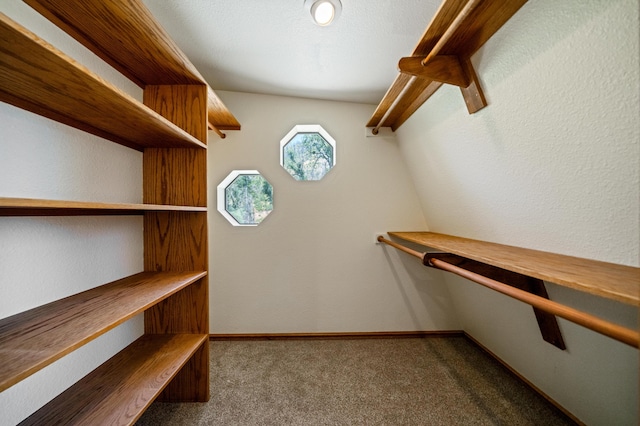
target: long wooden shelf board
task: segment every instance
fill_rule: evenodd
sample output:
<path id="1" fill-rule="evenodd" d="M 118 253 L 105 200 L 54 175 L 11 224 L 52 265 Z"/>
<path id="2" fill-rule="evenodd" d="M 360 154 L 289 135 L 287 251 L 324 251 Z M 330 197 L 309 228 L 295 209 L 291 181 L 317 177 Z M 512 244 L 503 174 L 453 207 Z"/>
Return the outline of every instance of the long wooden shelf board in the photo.
<path id="1" fill-rule="evenodd" d="M 435 249 L 455 254 L 484 263 L 581 291 L 625 303 L 640 306 L 640 268 L 523 248 L 429 232 L 389 232 L 388 235 Z"/>
<path id="2" fill-rule="evenodd" d="M 144 335 L 26 419 L 19 425 L 43 425 L 47 424 L 74 425 L 130 425 L 134 423 L 190 358 L 203 344 L 208 344 L 208 336 L 204 334 L 169 334 L 165 335 Z"/>
<path id="3" fill-rule="evenodd" d="M 492 36 L 525 4 L 527 0 L 487 0 L 478 3 L 460 23 L 454 32 L 442 46 L 439 51 L 438 55 L 452 55 L 464 58 L 469 58 Z M 406 74 L 399 74 L 394 81 L 374 112 L 366 127 L 374 127 L 385 117 L 382 127 L 391 127 L 394 131 L 433 94 L 440 87 L 439 83 L 428 88 L 433 81 L 422 78 L 417 78 L 423 82 L 418 84 Z M 427 57 L 464 8 L 471 0 L 444 0 L 413 51 L 412 56 Z M 387 112 L 403 89 L 409 84 L 413 85 L 405 91 L 401 105 L 394 106 L 394 111 L 385 118 Z M 429 92 L 426 96 L 421 93 L 425 91 Z"/>
<path id="4" fill-rule="evenodd" d="M 207 272 L 143 272 L 89 290 L 0 320 L 0 393 L 4 390 L 74 350 L 205 276 Z"/>
<path id="5" fill-rule="evenodd" d="M 56 200 L 0 197 L 0 216 L 67 216 L 90 215 L 140 215 L 146 212 L 174 211 L 195 212 L 207 212 L 207 207 L 146 204 L 86 202 Z"/>
<path id="6" fill-rule="evenodd" d="M 123 145 L 140 150 L 149 147 L 170 147 L 207 148 L 204 143 L 93 73 L 29 31 L 0 13 L 0 100 Z"/>
<path id="7" fill-rule="evenodd" d="M 220 130 L 241 130 L 241 125 L 232 113 L 227 108 L 211 87 L 208 87 L 208 110 L 207 114 L 208 123 Z"/>
<path id="8" fill-rule="evenodd" d="M 25 2 L 101 58 L 141 87 L 149 85 L 207 84 L 199 72 L 141 1 L 109 0 L 86 0 L 80 3 L 63 0 L 25 0 Z M 208 121 L 219 130 L 240 130 L 240 124 L 212 89 L 208 86 Z"/>

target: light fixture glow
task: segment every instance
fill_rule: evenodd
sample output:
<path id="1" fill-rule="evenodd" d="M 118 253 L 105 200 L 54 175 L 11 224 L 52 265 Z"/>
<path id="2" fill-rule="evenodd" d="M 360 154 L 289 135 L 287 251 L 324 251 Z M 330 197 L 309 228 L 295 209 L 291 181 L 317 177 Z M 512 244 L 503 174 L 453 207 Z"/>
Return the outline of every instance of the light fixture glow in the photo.
<path id="1" fill-rule="evenodd" d="M 313 16 L 315 21 L 318 25 L 323 26 L 327 25 L 331 23 L 334 17 L 335 10 L 333 5 L 327 1 L 323 1 L 315 4 L 313 8 Z"/>
<path id="2" fill-rule="evenodd" d="M 342 6 L 340 0 L 305 0 L 304 6 L 307 11 L 309 11 L 315 23 L 320 26 L 328 26 L 339 16 Z"/>

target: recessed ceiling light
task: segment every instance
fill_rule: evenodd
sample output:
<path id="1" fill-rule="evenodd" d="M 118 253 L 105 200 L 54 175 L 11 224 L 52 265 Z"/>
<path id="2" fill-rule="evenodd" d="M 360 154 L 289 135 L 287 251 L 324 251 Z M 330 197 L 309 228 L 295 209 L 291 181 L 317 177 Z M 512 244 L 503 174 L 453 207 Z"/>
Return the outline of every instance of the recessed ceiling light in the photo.
<path id="1" fill-rule="evenodd" d="M 340 14 L 342 7 L 340 0 L 305 0 L 304 7 L 311 15 L 314 22 L 320 26 L 329 26 Z"/>

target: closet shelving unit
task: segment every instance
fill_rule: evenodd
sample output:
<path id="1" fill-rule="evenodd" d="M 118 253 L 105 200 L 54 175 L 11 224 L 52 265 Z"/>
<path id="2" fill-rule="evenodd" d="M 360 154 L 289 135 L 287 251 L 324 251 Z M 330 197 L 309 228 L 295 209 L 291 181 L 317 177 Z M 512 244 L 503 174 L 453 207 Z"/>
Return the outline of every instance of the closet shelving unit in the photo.
<path id="1" fill-rule="evenodd" d="M 0 198 L 0 216 L 144 215 L 144 271 L 66 298 L 0 320 L 0 392 L 138 314 L 144 312 L 144 335 L 24 421 L 23 424 L 133 424 L 156 397 L 166 401 L 205 401 L 209 399 L 207 210 L 206 169 L 207 126 L 217 131 L 240 129 L 238 122 L 139 0 L 86 1 L 82 2 L 27 0 L 27 3 L 143 88 L 143 103 L 136 101 L 7 17 L 0 14 L 0 100 L 111 141 L 143 152 L 143 203 L 107 203 L 16 198 Z"/>
<path id="2" fill-rule="evenodd" d="M 494 243 L 432 232 L 388 232 L 389 236 L 455 255 L 506 270 L 553 283 L 579 291 L 638 307 L 640 306 L 640 268 L 589 259 Z"/>
<path id="3" fill-rule="evenodd" d="M 564 342 L 556 321 L 556 315 L 636 348 L 640 347 L 640 333 L 636 326 L 632 329 L 623 327 L 578 310 L 549 300 L 544 284 L 545 281 L 638 307 L 640 303 L 640 268 L 517 247 L 429 232 L 388 232 L 389 236 L 438 250 L 438 252 L 421 252 L 380 236 L 376 240 L 420 259 L 424 265 L 451 272 L 469 280 L 526 303 L 532 306 L 544 340 L 564 350 Z"/>
<path id="4" fill-rule="evenodd" d="M 400 72 L 382 99 L 366 126 L 372 128 L 375 135 L 381 127 L 390 127 L 394 132 L 427 100 L 444 84 L 459 86 L 469 113 L 474 113 L 486 106 L 486 101 L 480 84 L 470 59 L 473 54 L 525 4 L 527 0 L 444 0 L 413 51 L 411 56 L 400 59 L 398 66 Z"/>

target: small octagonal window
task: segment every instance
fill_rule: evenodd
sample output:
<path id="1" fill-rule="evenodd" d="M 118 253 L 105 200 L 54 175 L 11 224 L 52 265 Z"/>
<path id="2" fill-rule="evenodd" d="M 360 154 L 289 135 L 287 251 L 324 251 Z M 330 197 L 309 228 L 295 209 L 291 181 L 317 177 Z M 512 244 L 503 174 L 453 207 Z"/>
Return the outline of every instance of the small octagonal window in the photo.
<path id="1" fill-rule="evenodd" d="M 273 186 L 256 170 L 234 170 L 217 186 L 217 209 L 233 226 L 257 226 L 273 209 Z"/>
<path id="2" fill-rule="evenodd" d="M 319 180 L 323 178 L 336 163 L 336 141 L 319 125 L 297 125 L 280 141 L 280 164 L 289 174 L 297 180 L 307 181 L 308 180 Z"/>

